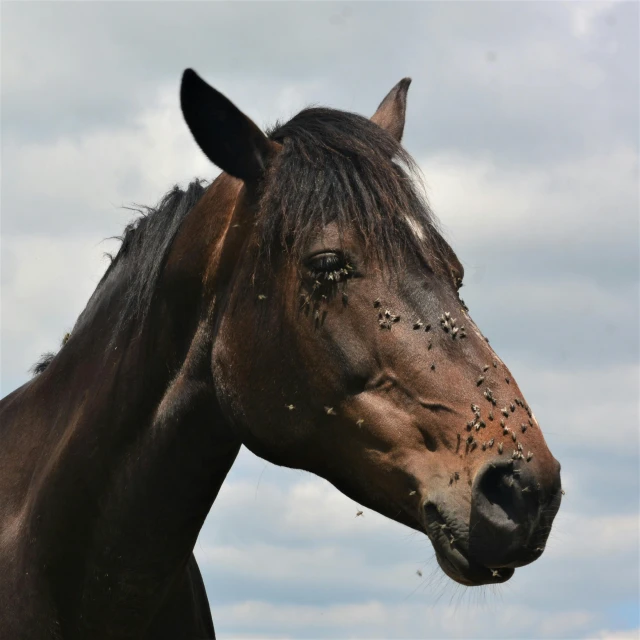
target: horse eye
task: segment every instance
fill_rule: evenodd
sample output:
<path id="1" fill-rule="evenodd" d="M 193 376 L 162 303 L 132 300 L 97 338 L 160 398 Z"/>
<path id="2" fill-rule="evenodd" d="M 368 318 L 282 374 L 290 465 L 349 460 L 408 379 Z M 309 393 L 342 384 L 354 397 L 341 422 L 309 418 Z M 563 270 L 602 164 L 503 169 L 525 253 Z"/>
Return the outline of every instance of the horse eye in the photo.
<path id="1" fill-rule="evenodd" d="M 314 256 L 307 261 L 307 267 L 314 272 L 328 272 L 338 270 L 345 266 L 345 260 L 343 256 L 333 252 L 325 252 Z"/>

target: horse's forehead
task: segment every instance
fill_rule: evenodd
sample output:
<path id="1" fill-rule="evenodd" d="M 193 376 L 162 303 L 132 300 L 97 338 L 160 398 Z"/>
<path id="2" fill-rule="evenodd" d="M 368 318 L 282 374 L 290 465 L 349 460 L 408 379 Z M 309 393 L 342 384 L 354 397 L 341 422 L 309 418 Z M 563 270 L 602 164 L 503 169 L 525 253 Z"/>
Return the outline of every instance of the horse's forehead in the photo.
<path id="1" fill-rule="evenodd" d="M 354 243 L 356 239 L 355 229 L 349 228 L 341 228 L 336 221 L 331 221 L 324 225 L 320 226 L 310 234 L 307 244 L 307 249 L 311 251 L 325 247 L 328 248 L 335 248 L 344 247 L 345 245 Z"/>

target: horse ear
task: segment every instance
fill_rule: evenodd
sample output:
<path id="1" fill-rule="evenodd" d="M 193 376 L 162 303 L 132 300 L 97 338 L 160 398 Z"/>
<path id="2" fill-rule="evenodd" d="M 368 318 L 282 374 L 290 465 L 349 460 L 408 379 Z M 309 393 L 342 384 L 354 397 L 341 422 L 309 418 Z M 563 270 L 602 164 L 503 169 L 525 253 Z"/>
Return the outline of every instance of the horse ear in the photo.
<path id="1" fill-rule="evenodd" d="M 226 97 L 209 85 L 192 69 L 188 69 L 183 72 L 180 95 L 182 112 L 188 126 L 197 143 L 208 158 L 219 168 L 233 176 L 245 181 L 252 181 L 261 177 L 271 156 L 279 146 L 268 139 L 264 133 Z"/>
<path id="2" fill-rule="evenodd" d="M 370 120 L 386 130 L 399 142 L 402 138 L 405 122 L 407 95 L 408 90 L 411 83 L 411 78 L 404 78 L 397 84 L 393 88 L 387 95 L 380 104 L 377 110 Z"/>

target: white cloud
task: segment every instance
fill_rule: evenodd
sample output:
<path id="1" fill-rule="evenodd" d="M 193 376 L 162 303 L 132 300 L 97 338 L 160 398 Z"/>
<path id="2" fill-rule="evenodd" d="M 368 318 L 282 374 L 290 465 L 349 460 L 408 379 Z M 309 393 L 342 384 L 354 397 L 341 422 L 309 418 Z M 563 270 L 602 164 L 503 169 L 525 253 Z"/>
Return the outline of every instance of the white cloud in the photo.
<path id="1" fill-rule="evenodd" d="M 258 543 L 234 546 L 197 545 L 196 556 L 202 568 L 232 576 L 236 579 L 251 579 L 259 577 L 260 581 L 266 581 L 281 589 L 286 585 L 302 588 L 317 588 L 322 585 L 329 588 L 339 583 L 342 589 L 348 586 L 354 593 L 372 584 L 384 585 L 384 590 L 401 592 L 407 596 L 422 583 L 415 571 L 423 563 L 382 563 L 377 566 L 369 566 L 364 554 L 340 545 L 325 546 L 321 539 L 320 531 L 315 543 L 308 539 L 309 546 L 299 549 Z M 363 530 L 361 539 L 370 534 Z"/>
<path id="2" fill-rule="evenodd" d="M 615 6 L 616 2 L 610 1 L 606 2 L 575 2 L 570 4 L 570 11 L 572 27 L 574 36 L 581 38 L 587 38 L 593 35 L 596 23 L 610 13 L 611 9 Z"/>
<path id="3" fill-rule="evenodd" d="M 556 532 L 561 531 L 559 535 L 554 535 L 548 546 L 545 558 L 549 562 L 561 559 L 586 560 L 592 557 L 594 553 L 604 561 L 609 556 L 615 555 L 633 557 L 640 547 L 640 513 L 636 512 L 626 515 L 595 515 L 591 516 L 580 513 L 570 512 L 566 509 L 561 509 L 554 524 Z"/>
<path id="4" fill-rule="evenodd" d="M 602 630 L 595 633 L 584 636 L 585 640 L 638 640 L 640 637 L 640 628 L 634 628 L 636 629 L 618 630 L 612 631 L 606 630 Z"/>
<path id="5" fill-rule="evenodd" d="M 57 349 L 64 333 L 72 328 L 108 264 L 104 253 L 115 246 L 113 241 L 101 243 L 92 236 L 73 236 L 69 238 L 56 238 L 38 235 L 20 235 L 2 238 L 2 364 L 1 373 L 3 391 L 8 392 L 12 387 L 26 379 L 28 370 L 43 352 Z"/>
<path id="6" fill-rule="evenodd" d="M 177 182 L 188 182 L 195 176 L 210 177 L 218 172 L 198 149 L 181 117 L 176 89 L 159 92 L 159 99 L 137 116 L 133 125 L 116 129 L 91 131 L 79 137 L 65 137 L 54 140 L 6 143 L 5 152 L 11 161 L 5 170 L 6 189 L 3 194 L 3 209 L 12 213 L 6 218 L 5 233 L 13 233 L 16 228 L 25 233 L 35 228 L 62 235 L 73 234 L 79 228 L 118 235 L 125 221 L 133 215 L 129 212 L 114 213 L 117 208 L 135 202 L 151 205 L 156 203 L 169 186 Z"/>
<path id="7" fill-rule="evenodd" d="M 597 454 L 620 454 L 621 443 L 625 443 L 624 452 L 626 456 L 638 456 L 638 424 L 639 412 L 637 392 L 640 379 L 640 366 L 628 364 L 603 366 L 591 368 L 584 367 L 578 371 L 571 369 L 552 368 L 546 369 L 535 367 L 516 361 L 513 368 L 517 370 L 519 382 L 527 389 L 527 396 L 535 398 L 534 408 L 544 434 L 546 427 L 570 448 L 582 451 L 589 450 Z"/>
<path id="8" fill-rule="evenodd" d="M 544 165 L 504 167 L 489 157 L 471 158 L 452 153 L 424 158 L 420 164 L 429 186 L 428 192 L 432 206 L 455 242 L 470 246 L 485 252 L 524 243 L 523 249 L 532 243 L 544 242 L 547 246 L 565 243 L 615 243 L 625 239 L 625 233 L 637 223 L 638 195 L 637 183 L 638 167 L 638 152 L 630 147 L 618 147 L 600 155 L 592 155 Z"/>
<path id="9" fill-rule="evenodd" d="M 211 526 L 205 528 L 195 552 L 205 566 L 249 576 L 259 569 L 262 578 L 304 582 L 307 576 L 330 583 L 337 578 L 343 583 L 362 586 L 374 580 L 407 595 L 416 585 L 416 570 L 431 561 L 433 555 L 430 543 L 425 535 L 415 533 L 367 508 L 361 517 L 355 516 L 361 508 L 327 482 L 317 477 L 272 467 L 269 481 L 261 477 L 255 482 L 230 478 L 223 486 L 212 510 Z M 386 547 L 388 561 L 374 568 L 368 564 L 379 551 Z M 254 456 L 243 449 L 239 465 Z M 231 531 L 243 531 L 242 539 L 234 538 Z"/>
<path id="10" fill-rule="evenodd" d="M 504 604 L 490 611 L 484 606 L 463 609 L 453 605 L 442 605 L 436 608 L 415 604 L 398 603 L 392 605 L 377 601 L 340 605 L 330 607 L 277 605 L 262 601 L 247 601 L 238 604 L 213 608 L 214 621 L 218 629 L 240 628 L 249 633 L 259 629 L 269 634 L 275 629 L 292 637 L 325 638 L 330 637 L 355 638 L 489 638 L 555 637 L 579 633 L 594 619 L 594 614 L 584 610 L 574 610 L 546 617 L 541 611 L 532 608 Z"/>

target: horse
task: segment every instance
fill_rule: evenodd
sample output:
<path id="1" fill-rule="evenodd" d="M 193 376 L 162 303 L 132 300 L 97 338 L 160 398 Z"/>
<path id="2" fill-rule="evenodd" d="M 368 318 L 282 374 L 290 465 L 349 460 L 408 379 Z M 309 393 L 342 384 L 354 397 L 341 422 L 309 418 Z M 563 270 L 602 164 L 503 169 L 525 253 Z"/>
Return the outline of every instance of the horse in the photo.
<path id="1" fill-rule="evenodd" d="M 119 249 L 59 352 L 39 367 L 39 373 L 0 403 L 0 635 L 3 639 L 139 639 L 214 638 L 214 630 L 205 590 L 193 553 L 198 533 L 242 445 L 273 464 L 304 470 L 324 478 L 356 502 L 429 537 L 441 569 L 453 580 L 468 587 L 503 582 L 542 554 L 561 499 L 560 465 L 548 449 L 539 425 L 514 378 L 472 320 L 459 294 L 465 270 L 441 232 L 420 185 L 418 168 L 401 144 L 410 78 L 403 79 L 387 94 L 371 118 L 328 108 L 308 108 L 265 132 L 190 68 L 182 76 L 180 99 L 183 116 L 196 144 L 222 173 L 208 185 L 196 180 L 185 189 L 174 188 L 151 210 L 127 227 Z"/>

